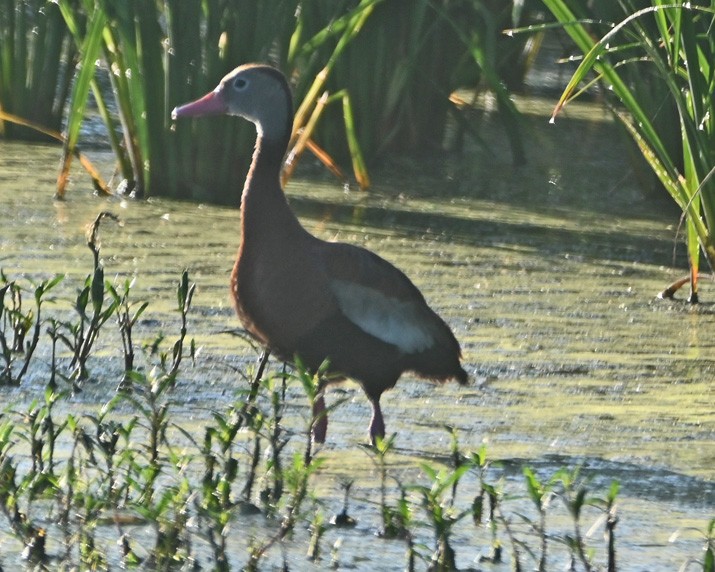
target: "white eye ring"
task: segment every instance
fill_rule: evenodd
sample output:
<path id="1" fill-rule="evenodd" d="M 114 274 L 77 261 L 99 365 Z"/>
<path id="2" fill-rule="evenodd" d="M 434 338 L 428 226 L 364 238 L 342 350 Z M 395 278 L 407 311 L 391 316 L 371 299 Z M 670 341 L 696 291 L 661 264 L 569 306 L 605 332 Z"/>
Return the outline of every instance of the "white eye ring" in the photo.
<path id="1" fill-rule="evenodd" d="M 248 87 L 249 83 L 246 79 L 242 77 L 239 77 L 234 80 L 233 85 L 234 89 L 238 91 L 242 91 L 246 89 Z"/>

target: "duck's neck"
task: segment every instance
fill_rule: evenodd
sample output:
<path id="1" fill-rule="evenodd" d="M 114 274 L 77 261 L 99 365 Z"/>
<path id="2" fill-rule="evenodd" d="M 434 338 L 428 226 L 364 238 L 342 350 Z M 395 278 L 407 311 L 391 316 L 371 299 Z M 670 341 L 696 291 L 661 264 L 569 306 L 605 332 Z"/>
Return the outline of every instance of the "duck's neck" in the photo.
<path id="1" fill-rule="evenodd" d="M 245 246 L 247 241 L 256 240 L 255 236 L 273 236 L 302 229 L 297 219 L 289 207 L 280 182 L 280 176 L 286 145 L 285 139 L 277 141 L 258 136 L 252 161 L 243 191 L 241 204 L 242 214 L 242 240 Z"/>

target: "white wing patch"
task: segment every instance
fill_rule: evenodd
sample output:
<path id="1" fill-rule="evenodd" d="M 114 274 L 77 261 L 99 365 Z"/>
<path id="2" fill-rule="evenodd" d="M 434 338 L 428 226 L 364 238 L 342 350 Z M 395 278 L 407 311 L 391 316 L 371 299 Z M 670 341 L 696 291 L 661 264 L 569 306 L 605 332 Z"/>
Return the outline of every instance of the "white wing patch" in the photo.
<path id="1" fill-rule="evenodd" d="M 425 350 L 434 345 L 434 339 L 428 326 L 422 322 L 417 308 L 413 303 L 386 296 L 381 292 L 369 287 L 342 280 L 331 280 L 331 288 L 337 299 L 340 309 L 350 320 L 364 331 L 385 342 L 395 345 L 404 353 L 413 353 Z"/>

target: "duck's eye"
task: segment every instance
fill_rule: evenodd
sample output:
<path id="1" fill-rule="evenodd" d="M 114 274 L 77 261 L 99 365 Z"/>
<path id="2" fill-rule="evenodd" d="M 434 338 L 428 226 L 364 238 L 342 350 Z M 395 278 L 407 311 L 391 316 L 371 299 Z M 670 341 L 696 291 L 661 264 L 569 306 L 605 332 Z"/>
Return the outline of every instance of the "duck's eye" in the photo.
<path id="1" fill-rule="evenodd" d="M 233 86 L 237 91 L 241 91 L 245 89 L 248 85 L 248 81 L 245 78 L 239 77 L 234 80 Z"/>

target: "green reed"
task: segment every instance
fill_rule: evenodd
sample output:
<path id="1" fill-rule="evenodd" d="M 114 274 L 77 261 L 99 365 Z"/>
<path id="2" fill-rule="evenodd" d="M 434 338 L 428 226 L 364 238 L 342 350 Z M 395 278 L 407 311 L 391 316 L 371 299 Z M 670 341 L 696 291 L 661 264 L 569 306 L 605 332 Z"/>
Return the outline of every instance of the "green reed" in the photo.
<path id="1" fill-rule="evenodd" d="M 471 514 L 471 506 L 460 509 L 455 508 L 453 495 L 446 501 L 445 496 L 454 488 L 465 473 L 470 469 L 466 463 L 455 469 L 445 467 L 437 469 L 428 464 L 422 463 L 422 471 L 426 474 L 429 485 L 416 485 L 412 488 L 417 492 L 435 537 L 435 546 L 431 561 L 430 568 L 439 571 L 456 570 L 456 554 L 450 539 L 454 528 L 462 519 Z"/>
<path id="2" fill-rule="evenodd" d="M 478 490 L 472 503 L 472 515 L 473 523 L 478 527 L 485 523 L 490 533 L 490 550 L 488 555 L 482 557 L 483 562 L 502 563 L 503 545 L 499 539 L 497 514 L 499 503 L 503 495 L 503 489 L 497 484 L 490 483 L 489 471 L 492 464 L 487 454 L 487 447 L 483 444 L 476 452 L 472 452 L 469 461 L 477 475 L 478 485 Z M 518 546 L 513 542 L 514 559 L 518 562 Z"/>
<path id="3" fill-rule="evenodd" d="M 603 24 L 581 19 L 587 14 L 583 5 L 577 2 L 578 13 L 564 0 L 545 0 L 545 4 L 572 39 L 584 57 L 561 97 L 554 114 L 580 93 L 579 87 L 590 72 L 596 72 L 595 80 L 607 85 L 606 94 L 612 99 L 614 112 L 663 186 L 683 212 L 691 275 L 663 291 L 662 296 L 671 296 L 683 284 L 690 282 L 690 301 L 698 301 L 697 284 L 701 252 L 711 268 L 715 268 L 715 242 L 712 229 L 715 221 L 715 101 L 712 96 L 715 86 L 715 36 L 712 32 L 715 24 L 715 9 L 710 2 L 691 2 L 656 0 L 648 2 L 624 1 L 617 21 L 602 30 Z M 656 90 L 648 88 L 654 84 L 660 87 Z M 667 121 L 669 114 L 675 120 Z"/>
<path id="4" fill-rule="evenodd" d="M 1 0 L 0 5 L 0 137 L 30 139 L 44 138 L 44 134 L 9 120 L 16 116 L 53 131 L 60 130 L 70 89 L 76 55 L 76 48 L 64 23 L 58 5 L 44 0 Z"/>
<path id="5" fill-rule="evenodd" d="M 103 0 L 59 0 L 59 5 L 80 56 L 77 79 L 73 86 L 63 163 L 58 183 L 58 195 L 63 195 L 90 91 L 96 101 L 123 180 L 119 190 L 137 195 L 159 195 L 238 204 L 254 135 L 246 123 L 228 118 L 173 124 L 169 117 L 172 107 L 210 91 L 224 74 L 240 63 L 271 60 L 295 82 L 297 113 L 286 178 L 306 148 L 343 179 L 341 164 L 349 164 L 360 187 L 369 187 L 368 166 L 390 153 L 441 149 L 449 116 L 456 115 L 461 128 L 473 131 L 450 96 L 457 87 L 481 85 L 495 92 L 516 162 L 525 160 L 517 113 L 503 82 L 517 83 L 513 69 L 525 70 L 524 41 L 517 39 L 503 40 L 499 30 L 530 12 L 520 2 L 496 9 L 490 2 L 378 0 L 315 2 L 284 0 L 191 3 L 172 1 L 158 4 L 150 0 L 122 4 Z M 96 74 L 106 75 L 112 93 L 101 87 Z"/>
<path id="6" fill-rule="evenodd" d="M 389 154 L 441 149 L 449 116 L 455 116 L 461 132 L 475 133 L 461 113 L 465 106 L 449 99 L 456 87 L 483 86 L 495 93 L 516 163 L 525 160 L 517 112 L 504 85 L 517 85 L 530 61 L 524 40 L 500 37 L 500 29 L 528 18 L 532 7 L 516 1 L 497 7 L 490 1 L 374 0 L 319 2 L 283 0 L 189 3 L 176 0 L 160 3 L 149 0 L 125 3 L 102 0 L 61 0 L 54 2 L 4 0 L 0 20 L 0 131 L 19 130 L 61 140 L 64 148 L 56 195 L 65 193 L 74 156 L 79 156 L 102 193 L 109 189 L 77 149 L 87 104 L 92 96 L 117 161 L 121 181 L 117 190 L 138 196 L 159 195 L 237 204 L 253 141 L 252 127 L 235 119 L 173 124 L 169 117 L 172 107 L 209 91 L 233 66 L 250 61 L 272 61 L 295 82 L 298 108 L 286 180 L 306 148 L 344 180 L 342 164 L 349 164 L 361 189 L 370 186 L 368 167 Z M 67 107 L 66 136 L 58 134 Z"/>
<path id="7" fill-rule="evenodd" d="M 179 198 L 205 199 L 209 194 L 215 202 L 237 203 L 248 161 L 237 160 L 237 156 L 251 156 L 252 134 L 249 127 L 236 121 L 209 121 L 204 125 L 173 125 L 169 116 L 173 107 L 212 89 L 222 76 L 239 63 L 267 58 L 286 52 L 297 0 L 274 0 L 258 3 L 246 1 L 227 3 L 212 1 L 205 4 L 174 1 L 158 4 L 150 0 L 126 3 L 86 0 L 79 2 L 64 0 L 58 3 L 81 54 L 80 81 L 76 82 L 68 123 L 68 143 L 65 150 L 65 162 L 71 157 L 83 117 L 84 105 L 91 90 L 108 131 L 109 141 L 117 158 L 123 182 L 121 191 L 138 195 L 164 195 Z M 111 87 L 110 94 L 97 83 L 95 62 L 100 59 Z M 64 192 L 65 182 L 62 177 L 57 190 L 60 195 Z M 110 97 L 117 111 L 111 112 Z"/>
<path id="8" fill-rule="evenodd" d="M 288 448 L 280 441 L 280 470 L 271 455 L 259 462 L 249 446 L 255 438 L 264 450 L 275 446 L 270 435 L 275 410 L 270 393 L 283 384 L 264 383 L 254 403 L 240 400 L 207 419 L 202 443 L 180 424 L 174 410 L 174 379 L 160 361 L 150 373 L 133 372 L 131 391 L 121 391 L 97 409 L 89 406 L 86 414 L 57 412 L 57 406 L 70 398 L 70 392 L 47 388 L 44 399 L 24 408 L 6 409 L 0 417 L 0 514 L 7 524 L 0 526 L 0 535 L 13 537 L 25 545 L 24 557 L 36 565 L 57 564 L 95 569 L 110 566 L 112 562 L 155 568 L 194 566 L 198 547 L 208 544 L 212 569 L 227 570 L 244 561 L 246 570 L 258 570 L 263 559 L 282 544 L 296 545 L 292 536 L 297 527 L 310 527 L 309 554 L 316 559 L 321 555 L 320 542 L 328 527 L 310 483 L 321 477 L 322 462 L 298 443 Z M 388 508 L 385 490 L 381 510 L 383 518 L 407 546 L 406 568 L 413 571 L 419 558 L 436 570 L 455 570 L 459 548 L 452 540 L 456 528 L 470 516 L 493 554 L 484 560 L 499 562 L 493 550 L 501 545 L 495 534 L 499 527 L 506 533 L 515 569 L 524 569 L 524 554 L 530 555 L 538 569 L 546 570 L 546 538 L 558 540 L 585 570 L 596 569 L 595 550 L 581 532 L 586 506 L 598 509 L 605 515 L 608 570 L 615 570 L 615 506 L 618 490 L 614 484 L 603 499 L 592 496 L 577 470 L 559 470 L 543 477 L 525 468 L 526 493 L 504 492 L 503 473 L 489 462 L 484 446 L 476 453 L 462 453 L 454 433 L 451 460 L 445 466 L 422 462 L 422 481 L 405 486 L 394 476 L 386 457 L 396 455 L 393 444 L 374 447 L 375 459 L 385 481 L 395 481 L 399 494 L 394 508 Z M 227 534 L 257 510 L 274 517 L 275 530 L 255 539 L 241 554 L 229 548 Z M 282 492 L 272 497 L 259 494 L 266 504 L 247 511 L 246 501 L 259 498 L 241 485 L 257 476 L 268 483 L 281 470 Z M 560 535 L 549 530 L 546 515 L 560 497 L 575 522 L 573 535 Z M 712 552 L 712 528 L 700 533 L 706 541 L 702 570 L 708 571 Z M 532 521 L 522 508 L 524 493 L 537 507 L 537 519 Z M 419 540 L 426 529 L 434 535 L 434 547 L 430 549 Z M 45 544 L 64 547 L 50 555 Z M 294 378 L 278 375 L 292 384 L 303 385 Z"/>
<path id="9" fill-rule="evenodd" d="M 431 0 L 386 0 L 381 2 L 361 2 L 360 6 L 368 4 L 372 12 L 332 66 L 329 74 L 322 78 L 321 88 L 332 94 L 344 90 L 350 97 L 351 117 L 358 145 L 370 166 L 392 154 L 436 152 L 443 149 L 448 120 L 455 115 L 459 123 L 473 132 L 469 121 L 462 117 L 462 106 L 457 106 L 450 98 L 455 89 L 467 87 L 494 90 L 517 163 L 524 160 L 517 112 L 504 85 L 504 78 L 518 68 L 525 42 L 522 38 L 505 40 L 500 36 L 503 28 L 528 19 L 530 12 L 519 3 L 505 2 L 502 6 L 486 1 L 435 2 Z M 307 93 L 306 100 L 318 98 L 313 78 L 318 78 L 336 43 L 340 47 L 344 28 L 339 26 L 323 29 L 324 22 L 344 23 L 341 17 L 346 7 L 354 3 L 342 1 L 302 3 L 296 34 L 313 38 L 291 53 L 300 74 L 297 89 L 300 100 Z M 354 156 L 353 150 L 346 145 L 346 118 L 344 110 L 335 107 L 325 111 L 325 117 L 315 129 L 315 141 L 344 163 Z M 511 78 L 512 86 L 519 81 Z"/>

